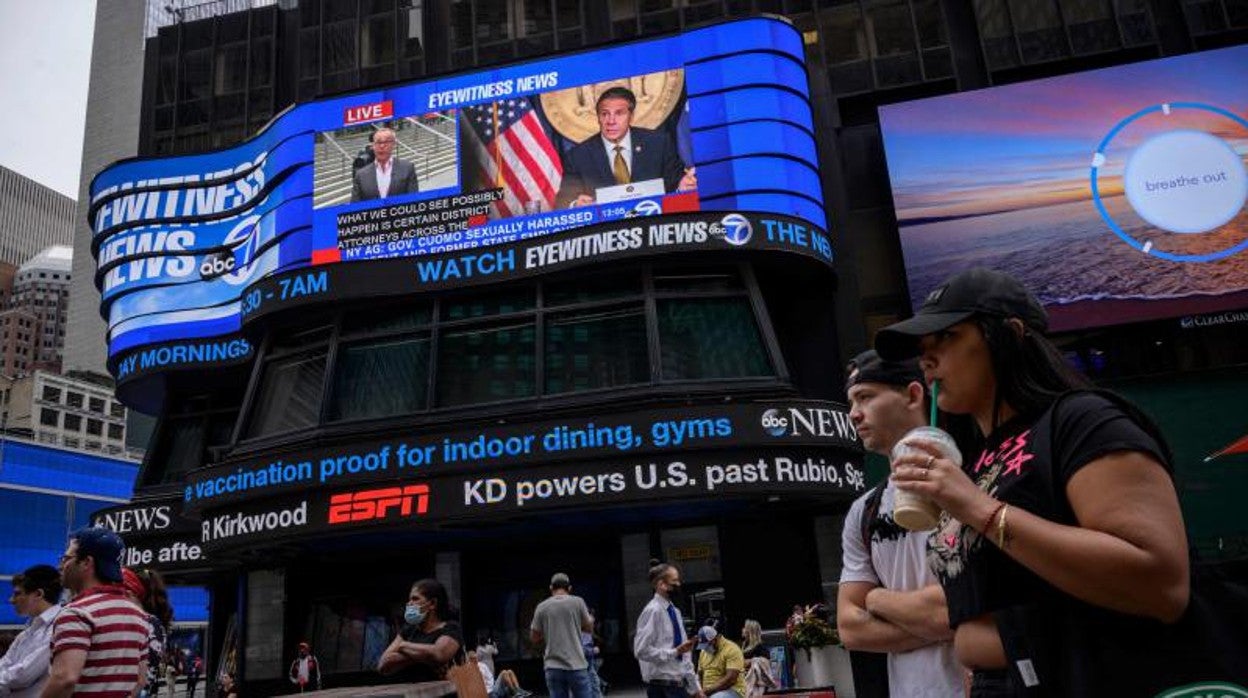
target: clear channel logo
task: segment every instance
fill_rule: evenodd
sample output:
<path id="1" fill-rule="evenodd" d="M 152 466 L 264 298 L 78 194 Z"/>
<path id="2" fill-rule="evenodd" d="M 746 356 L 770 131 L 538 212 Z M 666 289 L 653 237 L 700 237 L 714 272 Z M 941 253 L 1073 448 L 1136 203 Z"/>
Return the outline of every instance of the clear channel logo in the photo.
<path id="1" fill-rule="evenodd" d="M 737 246 L 746 245 L 752 236 L 752 226 L 749 220 L 743 215 L 736 213 L 732 213 L 725 216 L 721 221 L 721 225 L 724 230 L 724 240 L 730 244 Z"/>
<path id="2" fill-rule="evenodd" d="M 780 410 L 772 408 L 765 411 L 761 417 L 761 425 L 768 434 L 774 437 L 778 437 L 782 436 L 786 433 L 788 426 L 788 422 L 787 418 L 783 416 Z"/>

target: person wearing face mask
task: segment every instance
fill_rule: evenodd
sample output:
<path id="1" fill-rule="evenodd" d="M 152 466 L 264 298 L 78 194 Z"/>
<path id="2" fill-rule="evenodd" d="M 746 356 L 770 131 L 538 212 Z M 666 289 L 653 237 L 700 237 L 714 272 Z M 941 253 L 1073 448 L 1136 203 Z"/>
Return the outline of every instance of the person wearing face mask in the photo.
<path id="1" fill-rule="evenodd" d="M 705 698 L 692 663 L 690 653 L 696 640 L 687 636 L 679 606 L 681 584 L 679 571 L 673 564 L 657 563 L 650 569 L 649 580 L 656 593 L 643 609 L 637 621 L 634 642 L 634 653 L 639 662 L 647 698 L 685 698 L 689 695 Z"/>
<path id="2" fill-rule="evenodd" d="M 298 657 L 293 661 L 289 671 L 289 679 L 291 683 L 298 685 L 301 693 L 308 690 L 321 690 L 321 677 L 318 660 L 311 651 L 309 643 L 301 642 L 298 647 Z"/>
<path id="3" fill-rule="evenodd" d="M 457 619 L 459 614 L 450 606 L 449 597 L 444 586 L 435 579 L 423 579 L 412 585 L 404 614 L 404 625 L 380 659 L 378 669 L 381 674 L 394 677 L 395 682 L 423 682 L 444 680 L 449 666 L 466 662 L 462 631 Z"/>

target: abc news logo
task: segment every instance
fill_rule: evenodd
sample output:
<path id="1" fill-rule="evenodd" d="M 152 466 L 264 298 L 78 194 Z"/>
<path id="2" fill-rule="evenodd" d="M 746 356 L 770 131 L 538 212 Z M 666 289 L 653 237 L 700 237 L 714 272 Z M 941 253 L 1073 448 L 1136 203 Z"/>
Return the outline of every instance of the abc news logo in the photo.
<path id="1" fill-rule="evenodd" d="M 394 515 L 398 518 L 404 518 L 412 515 L 414 511 L 417 516 L 427 514 L 429 499 L 429 487 L 424 484 L 363 490 L 331 496 L 327 522 L 331 525 L 374 520 L 382 520 Z"/>
<path id="2" fill-rule="evenodd" d="M 215 255 L 210 255 L 205 257 L 199 268 L 201 279 L 212 279 L 226 274 L 234 270 L 236 263 L 233 252 L 223 252 Z"/>
<path id="3" fill-rule="evenodd" d="M 793 436 L 808 436 L 824 438 L 837 438 L 848 441 L 858 441 L 857 433 L 847 413 L 826 408 L 789 408 L 785 410 L 771 408 L 763 412 L 760 419 L 760 424 L 766 433 L 772 437 Z"/>

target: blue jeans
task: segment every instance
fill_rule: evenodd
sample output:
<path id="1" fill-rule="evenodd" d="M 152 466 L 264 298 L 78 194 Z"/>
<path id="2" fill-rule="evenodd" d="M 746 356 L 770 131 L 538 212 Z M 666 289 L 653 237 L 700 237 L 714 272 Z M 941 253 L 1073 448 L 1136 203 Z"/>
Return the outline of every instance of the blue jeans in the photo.
<path id="1" fill-rule="evenodd" d="M 596 669 L 594 659 L 588 659 L 588 666 L 587 670 L 591 694 L 591 698 L 602 698 L 600 683 Z"/>
<path id="2" fill-rule="evenodd" d="M 590 684 L 588 669 L 570 670 L 551 668 L 545 668 L 545 674 L 546 682 L 550 698 L 593 698 L 592 690 Z"/>

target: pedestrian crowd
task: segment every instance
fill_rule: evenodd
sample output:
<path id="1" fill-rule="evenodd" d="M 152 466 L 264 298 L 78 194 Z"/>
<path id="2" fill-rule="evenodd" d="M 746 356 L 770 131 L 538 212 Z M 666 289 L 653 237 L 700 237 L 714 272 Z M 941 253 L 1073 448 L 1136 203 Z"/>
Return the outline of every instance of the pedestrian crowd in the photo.
<path id="1" fill-rule="evenodd" d="M 173 663 L 166 651 L 167 632 L 174 616 L 161 575 L 148 569 L 121 567 L 124 544 L 116 534 L 104 528 L 84 528 L 72 533 L 57 568 L 47 564 L 34 565 L 13 578 L 10 602 L 18 614 L 30 619 L 0 659 L 0 696 L 53 698 L 72 695 L 106 698 L 155 698 L 166 683 L 172 696 Z M 196 668 L 188 668 L 188 697 L 193 695 Z"/>

